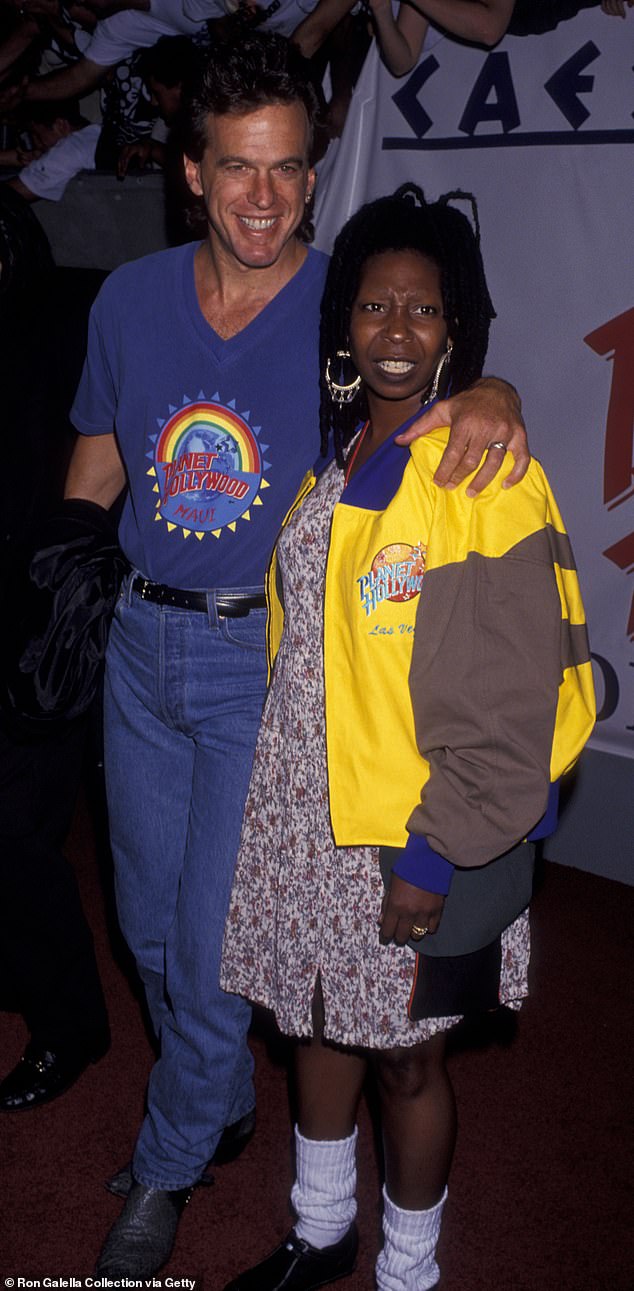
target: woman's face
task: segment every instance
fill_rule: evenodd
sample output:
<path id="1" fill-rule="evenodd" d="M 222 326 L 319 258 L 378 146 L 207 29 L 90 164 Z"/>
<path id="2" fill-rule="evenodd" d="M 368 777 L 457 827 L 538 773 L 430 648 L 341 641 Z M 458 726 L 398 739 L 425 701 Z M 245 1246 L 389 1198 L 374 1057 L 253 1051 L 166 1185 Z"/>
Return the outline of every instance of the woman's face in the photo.
<path id="1" fill-rule="evenodd" d="M 438 363 L 447 348 L 448 335 L 442 300 L 440 270 L 433 261 L 415 250 L 385 251 L 368 259 L 362 270 L 358 292 L 352 306 L 350 325 L 350 352 L 364 383 L 372 420 L 385 403 L 400 405 L 390 411 L 398 417 L 397 426 L 419 408 L 423 394 L 432 381 Z"/>

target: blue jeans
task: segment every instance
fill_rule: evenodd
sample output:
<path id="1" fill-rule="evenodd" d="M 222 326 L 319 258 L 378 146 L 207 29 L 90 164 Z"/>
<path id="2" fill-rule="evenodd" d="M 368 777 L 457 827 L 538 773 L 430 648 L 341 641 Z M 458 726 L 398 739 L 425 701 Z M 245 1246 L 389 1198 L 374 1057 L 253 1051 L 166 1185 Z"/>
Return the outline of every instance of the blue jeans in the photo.
<path id="1" fill-rule="evenodd" d="M 253 1061 L 245 1040 L 251 1013 L 246 1001 L 221 991 L 218 979 L 223 932 L 256 738 L 265 694 L 265 610 L 254 610 L 246 618 L 218 618 L 213 591 L 208 594 L 208 614 L 156 606 L 133 594 L 126 580 L 114 615 L 107 655 L 105 698 L 106 776 L 118 910 L 122 931 L 135 957 L 161 1050 L 148 1086 L 148 1108 L 133 1157 L 134 1176 L 145 1185 L 173 1190 L 195 1182 L 212 1156 L 223 1128 L 248 1112 L 254 1105 Z"/>

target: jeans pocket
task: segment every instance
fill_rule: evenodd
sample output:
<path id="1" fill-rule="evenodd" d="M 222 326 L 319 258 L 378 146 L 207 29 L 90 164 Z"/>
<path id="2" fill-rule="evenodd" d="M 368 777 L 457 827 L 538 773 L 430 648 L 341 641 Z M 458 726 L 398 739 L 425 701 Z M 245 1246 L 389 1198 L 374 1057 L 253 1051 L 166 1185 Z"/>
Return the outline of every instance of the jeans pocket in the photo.
<path id="1" fill-rule="evenodd" d="M 247 616 L 221 619 L 221 631 L 225 640 L 246 650 L 265 653 L 266 645 L 266 609 L 251 610 Z"/>

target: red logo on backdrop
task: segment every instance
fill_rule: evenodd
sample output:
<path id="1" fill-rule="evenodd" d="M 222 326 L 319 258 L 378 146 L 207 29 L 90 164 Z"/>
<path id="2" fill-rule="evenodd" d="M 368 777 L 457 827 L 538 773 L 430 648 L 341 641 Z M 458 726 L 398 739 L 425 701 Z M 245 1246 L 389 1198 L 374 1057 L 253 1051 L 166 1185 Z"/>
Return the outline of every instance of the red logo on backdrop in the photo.
<path id="1" fill-rule="evenodd" d="M 606 427 L 604 466 L 604 500 L 609 509 L 614 509 L 634 496 L 634 307 L 610 320 L 584 338 L 585 342 L 598 354 L 612 358 L 613 369 Z M 634 531 L 605 550 L 603 554 L 627 574 L 634 573 Z M 634 639 L 634 594 L 627 626 L 627 634 Z"/>

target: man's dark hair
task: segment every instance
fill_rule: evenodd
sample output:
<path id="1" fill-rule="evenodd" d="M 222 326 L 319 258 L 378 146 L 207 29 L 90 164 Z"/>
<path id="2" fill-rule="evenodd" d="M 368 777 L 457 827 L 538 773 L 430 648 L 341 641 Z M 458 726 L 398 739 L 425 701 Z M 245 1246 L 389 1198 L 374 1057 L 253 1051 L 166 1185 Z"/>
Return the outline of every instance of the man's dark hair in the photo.
<path id="1" fill-rule="evenodd" d="M 318 99 L 310 78 L 309 64 L 291 42 L 277 33 L 242 34 L 236 39 L 211 47 L 187 95 L 183 116 L 184 144 L 186 154 L 194 161 L 201 161 L 207 144 L 206 124 L 209 115 L 245 114 L 272 104 L 302 103 L 308 116 L 311 138 L 318 109 Z"/>
<path id="2" fill-rule="evenodd" d="M 168 88 L 189 84 L 197 71 L 200 61 L 200 53 L 187 36 L 162 36 L 152 47 L 142 50 L 138 57 L 137 67 L 140 74 L 146 83 L 150 77 Z"/>
<path id="3" fill-rule="evenodd" d="M 333 403 L 324 380 L 327 359 L 337 380 L 336 350 L 347 350 L 352 306 L 358 290 L 363 266 L 370 257 L 388 251 L 413 250 L 431 259 L 440 269 L 444 313 L 454 346 L 441 394 L 442 398 L 450 382 L 452 395 L 465 389 L 481 375 L 487 349 L 490 321 L 495 315 L 485 277 L 480 248 L 479 227 L 475 199 L 469 194 L 458 191 L 446 194 L 429 204 L 420 188 L 410 183 L 402 185 L 394 194 L 364 205 L 347 223 L 336 238 L 321 308 L 320 355 L 321 406 L 320 413 L 322 452 L 326 452 L 329 436 L 333 433 L 337 461 L 343 466 L 343 452 L 365 412 L 363 394 L 350 404 Z M 474 224 L 450 203 L 456 199 L 469 202 Z"/>
<path id="4" fill-rule="evenodd" d="M 242 115 L 270 105 L 302 103 L 306 111 L 309 127 L 309 150 L 312 145 L 313 133 L 319 110 L 319 98 L 310 78 L 310 65 L 291 42 L 277 33 L 247 33 L 243 32 L 232 39 L 212 46 L 206 53 L 184 94 L 179 126 L 183 152 L 196 163 L 202 161 L 207 142 L 207 120 L 210 115 Z M 185 217 L 190 227 L 202 234 L 203 203 L 201 198 L 189 198 Z M 305 242 L 311 242 L 313 235 L 310 207 L 307 207 L 296 235 Z"/>

